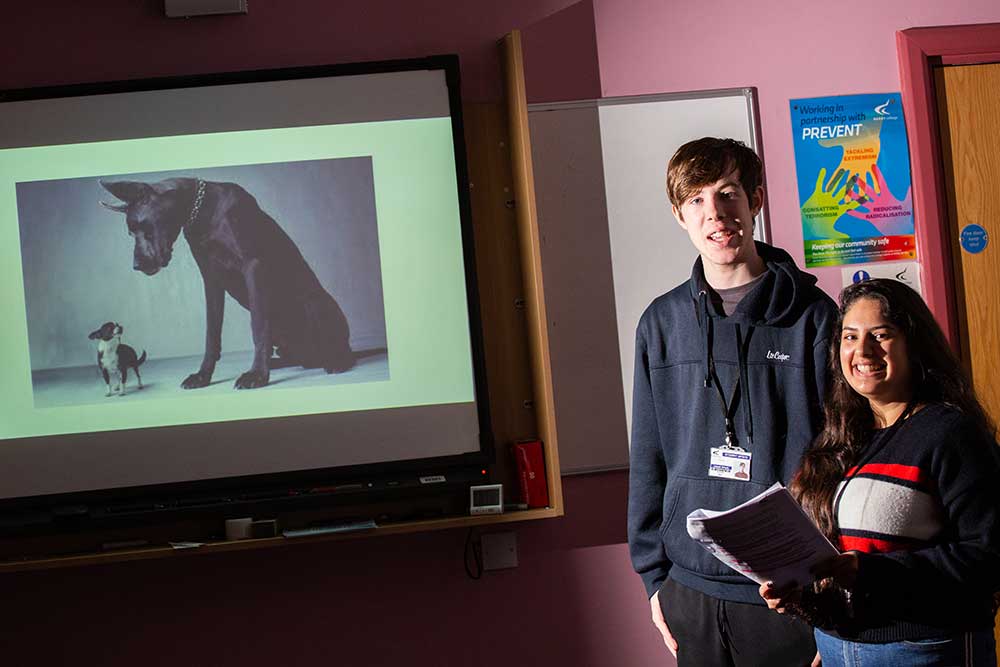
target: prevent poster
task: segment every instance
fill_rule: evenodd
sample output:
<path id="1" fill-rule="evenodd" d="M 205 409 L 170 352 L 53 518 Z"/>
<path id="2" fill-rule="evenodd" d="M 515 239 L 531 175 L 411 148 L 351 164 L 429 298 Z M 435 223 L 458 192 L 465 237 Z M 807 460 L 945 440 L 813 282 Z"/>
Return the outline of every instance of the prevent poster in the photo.
<path id="1" fill-rule="evenodd" d="M 916 259 L 908 145 L 899 93 L 881 93 L 790 100 L 790 109 L 806 267 L 814 267 L 886 261 L 911 261 Z"/>

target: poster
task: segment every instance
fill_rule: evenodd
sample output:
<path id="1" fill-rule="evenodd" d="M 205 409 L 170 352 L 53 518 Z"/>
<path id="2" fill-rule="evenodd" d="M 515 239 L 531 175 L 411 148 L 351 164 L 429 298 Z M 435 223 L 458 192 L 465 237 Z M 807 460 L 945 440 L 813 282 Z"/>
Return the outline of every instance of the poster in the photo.
<path id="1" fill-rule="evenodd" d="M 916 259 L 909 156 L 900 93 L 882 93 L 790 100 L 790 106 L 800 211 L 803 232 L 806 267 L 814 267 L 886 261 L 911 261 Z"/>

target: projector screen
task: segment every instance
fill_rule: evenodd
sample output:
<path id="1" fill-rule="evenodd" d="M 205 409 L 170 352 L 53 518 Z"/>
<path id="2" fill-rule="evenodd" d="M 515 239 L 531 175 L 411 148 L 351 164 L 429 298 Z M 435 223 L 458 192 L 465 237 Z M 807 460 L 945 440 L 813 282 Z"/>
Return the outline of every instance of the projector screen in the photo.
<path id="1" fill-rule="evenodd" d="M 290 473 L 364 471 L 462 461 L 482 463 L 489 441 L 458 98 L 457 58 L 443 58 L 0 93 L 0 334 L 6 359 L 0 379 L 0 499 L 15 501 L 46 496 L 155 487 Z"/>

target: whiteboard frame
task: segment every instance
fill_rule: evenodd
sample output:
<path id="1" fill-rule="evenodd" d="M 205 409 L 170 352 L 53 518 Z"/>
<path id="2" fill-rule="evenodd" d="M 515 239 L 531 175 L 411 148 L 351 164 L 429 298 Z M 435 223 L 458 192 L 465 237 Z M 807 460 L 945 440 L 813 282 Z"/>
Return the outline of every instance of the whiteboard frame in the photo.
<path id="1" fill-rule="evenodd" d="M 594 109 L 600 116 L 600 109 L 605 107 L 691 100 L 705 100 L 721 98 L 742 98 L 746 107 L 747 133 L 750 140 L 749 147 L 763 159 L 762 136 L 760 125 L 757 90 L 751 86 L 730 88 L 669 93 L 659 93 L 557 102 L 547 102 L 527 105 L 529 114 L 551 111 Z M 762 208 L 755 220 L 754 238 L 770 244 L 771 234 L 767 192 L 766 165 L 764 176 L 765 196 Z M 586 474 L 607 471 L 628 469 L 628 455 L 623 463 L 582 466 L 562 470 L 560 475 Z M 626 423 L 626 447 L 630 439 L 628 429 L 629 419 Z M 559 294 L 548 297 L 557 302 Z M 553 310 L 559 311 L 558 303 L 553 303 Z M 612 303 L 611 307 L 617 314 L 618 306 Z M 622 332 L 618 330 L 618 341 L 620 346 Z M 610 231 L 611 220 L 609 216 L 606 222 Z M 564 452 L 563 459 L 571 458 Z M 606 217 L 611 214 L 606 210 Z M 598 127 L 602 128 L 598 119 Z"/>

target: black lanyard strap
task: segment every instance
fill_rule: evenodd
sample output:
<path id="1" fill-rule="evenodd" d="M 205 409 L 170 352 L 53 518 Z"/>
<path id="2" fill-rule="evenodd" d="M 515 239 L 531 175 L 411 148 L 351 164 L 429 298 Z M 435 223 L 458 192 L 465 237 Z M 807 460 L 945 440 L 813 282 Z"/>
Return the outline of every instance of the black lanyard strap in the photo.
<path id="1" fill-rule="evenodd" d="M 745 347 L 749 343 L 751 328 L 746 339 L 742 339 L 741 327 L 737 324 L 735 328 L 738 356 L 736 377 L 731 390 L 729 401 L 726 400 L 725 393 L 715 368 L 714 357 L 709 359 L 710 374 L 719 400 L 720 409 L 724 418 L 725 428 L 725 446 L 734 448 L 739 447 L 734 422 L 738 401 L 744 391 L 744 387 L 748 382 L 746 375 Z M 748 416 L 746 422 L 748 444 L 752 445 L 753 439 L 752 426 Z M 749 411 L 749 404 L 745 409 Z"/>
<path id="2" fill-rule="evenodd" d="M 730 400 L 726 400 L 724 391 L 715 369 L 714 360 L 713 360 L 710 367 L 714 386 L 716 390 L 719 401 L 721 411 L 723 415 L 725 424 L 725 442 L 726 446 L 735 448 L 737 444 L 736 434 L 733 422 L 733 418 L 735 414 L 737 402 L 737 395 L 740 390 L 741 385 L 739 372 L 737 375 L 730 393 Z"/>
<path id="3" fill-rule="evenodd" d="M 726 399 L 725 392 L 718 375 L 712 351 L 714 346 L 714 320 L 709 311 L 707 290 L 700 290 L 696 307 L 696 315 L 704 333 L 704 357 L 705 371 L 704 388 L 714 385 L 718 398 L 725 426 L 725 447 L 739 448 L 734 421 L 738 398 L 744 403 L 745 427 L 748 447 L 753 445 L 753 429 L 748 389 L 749 381 L 747 376 L 746 357 L 750 339 L 754 330 L 752 324 L 748 328 L 745 340 L 739 324 L 734 324 L 738 354 L 736 378 L 731 389 L 729 401 Z"/>

